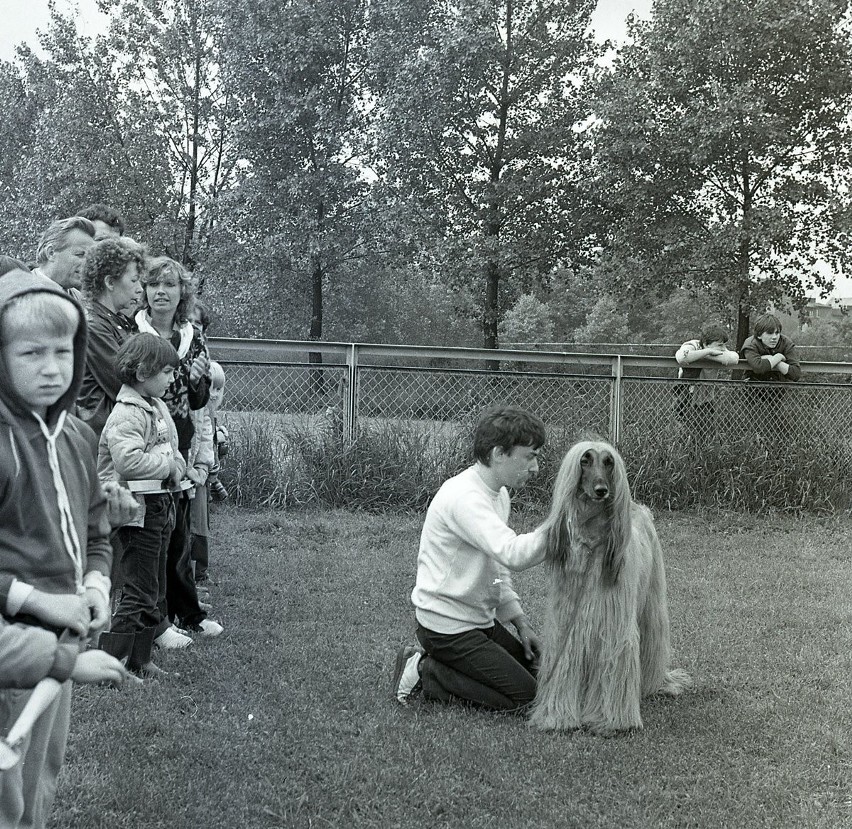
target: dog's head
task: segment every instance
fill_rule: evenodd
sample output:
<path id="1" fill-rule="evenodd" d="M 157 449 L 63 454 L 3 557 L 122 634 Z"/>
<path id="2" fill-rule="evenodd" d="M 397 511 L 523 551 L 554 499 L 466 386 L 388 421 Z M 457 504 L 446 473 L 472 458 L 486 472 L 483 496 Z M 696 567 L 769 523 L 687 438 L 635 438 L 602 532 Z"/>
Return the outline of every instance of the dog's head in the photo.
<path id="1" fill-rule="evenodd" d="M 601 440 L 584 440 L 571 447 L 563 459 L 555 484 L 550 516 L 548 520 L 548 551 L 550 559 L 563 561 L 570 555 L 572 527 L 588 526 L 589 520 L 596 516 L 602 532 L 601 542 L 606 548 L 603 567 L 608 581 L 615 582 L 620 571 L 624 546 L 630 531 L 630 491 L 623 460 L 617 450 L 610 444 Z"/>
<path id="2" fill-rule="evenodd" d="M 629 487 L 623 460 L 617 450 L 610 444 L 602 440 L 585 440 L 577 443 L 570 448 L 563 459 L 555 484 L 554 499 L 564 504 L 569 504 L 576 501 L 587 504 L 611 504 L 618 507 L 617 502 L 625 498 L 629 499 Z"/>
<path id="3" fill-rule="evenodd" d="M 615 467 L 614 450 L 607 444 L 600 445 L 590 445 L 579 458 L 579 465 L 580 477 L 577 489 L 578 496 L 592 502 L 611 501 L 616 485 L 613 478 Z"/>

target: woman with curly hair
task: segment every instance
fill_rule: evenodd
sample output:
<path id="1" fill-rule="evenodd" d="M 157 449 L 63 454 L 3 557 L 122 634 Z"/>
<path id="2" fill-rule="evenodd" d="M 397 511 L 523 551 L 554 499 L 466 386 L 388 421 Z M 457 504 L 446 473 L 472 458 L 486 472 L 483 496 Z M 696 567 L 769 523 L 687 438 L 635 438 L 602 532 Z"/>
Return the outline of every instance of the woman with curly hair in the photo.
<path id="1" fill-rule="evenodd" d="M 205 339 L 201 331 L 192 325 L 188 318 L 195 299 L 195 282 L 192 276 L 180 263 L 167 257 L 159 257 L 149 261 L 142 279 L 144 289 L 142 309 L 134 317 L 139 331 L 156 334 L 170 342 L 178 352 L 179 362 L 174 379 L 162 399 L 168 408 L 177 429 L 179 450 L 186 461 L 188 457 L 195 428 L 190 412 L 203 408 L 209 400 L 210 384 L 209 370 L 210 362 Z M 189 540 L 189 498 L 186 492 L 175 495 L 176 519 L 167 558 L 166 593 L 168 618 L 179 620 L 182 629 L 206 636 L 216 636 L 222 632 L 222 626 L 206 617 L 206 613 L 200 607 L 192 569 Z M 168 631 L 156 641 L 162 647 L 184 647 L 190 642 L 182 642 Z"/>
<path id="2" fill-rule="evenodd" d="M 114 405 L 122 384 L 117 376 L 114 364 L 116 353 L 123 342 L 136 331 L 136 325 L 128 315 L 134 313 L 142 292 L 140 277 L 144 271 L 145 261 L 143 248 L 130 240 L 105 239 L 88 248 L 83 264 L 82 284 L 89 327 L 89 333 L 84 376 L 78 400 L 78 414 L 99 436 Z"/>

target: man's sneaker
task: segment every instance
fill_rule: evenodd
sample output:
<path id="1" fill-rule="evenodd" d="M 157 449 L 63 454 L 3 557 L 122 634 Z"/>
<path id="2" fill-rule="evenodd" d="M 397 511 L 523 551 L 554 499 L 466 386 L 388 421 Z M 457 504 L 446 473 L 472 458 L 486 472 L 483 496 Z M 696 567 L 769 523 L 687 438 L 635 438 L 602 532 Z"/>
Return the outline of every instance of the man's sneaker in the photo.
<path id="1" fill-rule="evenodd" d="M 164 649 L 180 649 L 188 647 L 193 641 L 191 637 L 178 631 L 172 627 L 168 627 L 160 636 L 156 637 L 154 641 L 157 646 Z"/>
<path id="2" fill-rule="evenodd" d="M 188 630 L 209 638 L 218 637 L 223 631 L 223 626 L 214 620 L 204 619 L 200 623 L 187 626 Z"/>
<path id="3" fill-rule="evenodd" d="M 404 646 L 397 654 L 393 677 L 392 692 L 395 700 L 402 705 L 407 705 L 422 690 L 422 685 L 419 670 L 419 666 L 425 652 L 420 648 L 413 646 Z"/>

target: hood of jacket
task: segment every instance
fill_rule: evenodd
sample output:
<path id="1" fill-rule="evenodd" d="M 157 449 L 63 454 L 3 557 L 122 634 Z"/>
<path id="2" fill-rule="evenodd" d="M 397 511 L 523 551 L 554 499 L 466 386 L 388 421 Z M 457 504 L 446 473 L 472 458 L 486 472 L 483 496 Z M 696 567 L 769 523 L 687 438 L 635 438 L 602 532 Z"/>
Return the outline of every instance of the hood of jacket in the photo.
<path id="1" fill-rule="evenodd" d="M 74 306 L 77 311 L 79 322 L 73 341 L 73 371 L 72 380 L 67 390 L 47 411 L 46 423 L 50 426 L 55 423 L 62 411 L 74 414 L 78 393 L 84 376 L 87 340 L 87 327 L 86 316 L 82 307 L 77 300 L 64 291 L 54 282 L 41 275 L 23 271 L 13 271 L 0 278 L 0 327 L 2 327 L 3 316 L 12 301 L 26 294 L 43 292 L 56 294 Z M 7 421 L 10 415 L 14 418 L 31 419 L 31 408 L 11 387 L 5 359 L 0 359 L 0 417 Z"/>

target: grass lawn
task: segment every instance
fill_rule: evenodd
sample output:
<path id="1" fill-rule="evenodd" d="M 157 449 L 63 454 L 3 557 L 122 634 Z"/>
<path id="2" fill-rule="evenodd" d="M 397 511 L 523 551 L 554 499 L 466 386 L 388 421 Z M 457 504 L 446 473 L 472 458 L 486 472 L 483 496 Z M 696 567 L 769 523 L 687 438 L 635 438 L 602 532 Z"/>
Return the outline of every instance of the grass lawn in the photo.
<path id="1" fill-rule="evenodd" d="M 730 515 L 666 514 L 657 518 L 667 562 L 675 663 L 696 678 L 696 689 L 679 700 L 647 700 L 643 705 L 644 731 L 603 740 L 581 732 L 538 734 L 517 717 L 427 705 L 402 710 L 389 699 L 390 674 L 397 646 L 413 640 L 413 615 L 408 598 L 413 578 L 421 516 L 312 511 L 255 513 L 230 509 L 216 511 L 212 560 L 214 615 L 226 626 L 224 636 L 158 657 L 158 663 L 182 676 L 124 693 L 89 687 L 76 688 L 69 751 L 50 825 L 56 829 L 295 829 L 313 827 L 449 827 L 462 829 L 560 827 L 852 827 L 852 688 L 850 684 L 850 559 L 852 527 L 848 518 L 801 520 Z M 533 622 L 541 628 L 547 580 L 544 567 L 518 575 L 515 583 Z M 527 515 L 515 524 L 530 529 L 534 518 Z"/>

